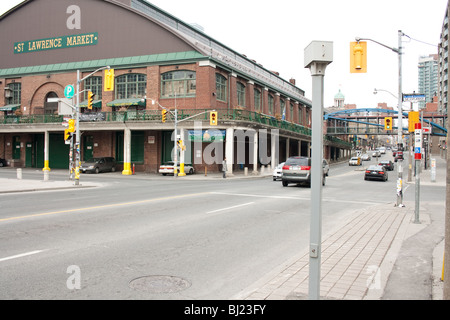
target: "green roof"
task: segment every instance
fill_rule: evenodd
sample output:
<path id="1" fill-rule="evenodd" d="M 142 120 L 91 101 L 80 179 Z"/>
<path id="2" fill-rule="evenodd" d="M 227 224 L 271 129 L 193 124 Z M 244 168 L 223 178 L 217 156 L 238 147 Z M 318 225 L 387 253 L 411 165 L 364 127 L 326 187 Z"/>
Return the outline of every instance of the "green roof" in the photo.
<path id="1" fill-rule="evenodd" d="M 109 66 L 117 68 L 123 67 L 144 65 L 159 64 L 173 62 L 188 61 L 197 60 L 206 57 L 196 51 L 188 51 L 186 52 L 181 52 L 158 54 L 139 56 L 131 57 L 115 58 L 76 62 L 64 63 L 45 65 L 24 67 L 0 69 L 0 78 L 14 76 L 34 74 L 54 72 L 61 72 L 77 70 L 91 70 L 105 66 Z"/>

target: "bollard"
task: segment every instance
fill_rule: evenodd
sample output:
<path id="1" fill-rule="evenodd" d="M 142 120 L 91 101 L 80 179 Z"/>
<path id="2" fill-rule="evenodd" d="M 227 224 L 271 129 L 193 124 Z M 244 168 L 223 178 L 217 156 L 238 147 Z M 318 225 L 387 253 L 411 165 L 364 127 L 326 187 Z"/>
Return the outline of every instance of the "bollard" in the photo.
<path id="1" fill-rule="evenodd" d="M 17 179 L 21 180 L 22 178 L 22 169 L 21 168 L 17 168 Z"/>
<path id="2" fill-rule="evenodd" d="M 262 164 L 261 169 L 261 175 L 265 174 L 264 173 L 264 168 L 265 168 Z"/>
<path id="3" fill-rule="evenodd" d="M 244 176 L 247 176 L 248 174 L 248 167 L 244 167 Z"/>
<path id="4" fill-rule="evenodd" d="M 49 179 L 49 171 L 44 171 L 44 181 L 48 181 Z"/>
<path id="5" fill-rule="evenodd" d="M 205 164 L 205 176 L 207 176 L 207 166 Z"/>

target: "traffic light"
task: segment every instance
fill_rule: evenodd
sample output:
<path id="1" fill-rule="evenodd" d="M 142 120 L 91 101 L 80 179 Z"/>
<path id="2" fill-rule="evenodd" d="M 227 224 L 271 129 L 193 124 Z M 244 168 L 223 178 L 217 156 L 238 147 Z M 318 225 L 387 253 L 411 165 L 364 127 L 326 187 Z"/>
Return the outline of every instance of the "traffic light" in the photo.
<path id="1" fill-rule="evenodd" d="M 218 113 L 215 111 L 211 111 L 210 114 L 210 125 L 215 126 L 219 125 L 218 124 Z"/>
<path id="2" fill-rule="evenodd" d="M 75 120 L 73 119 L 69 119 L 68 124 L 68 132 L 72 133 L 75 132 Z"/>
<path id="3" fill-rule="evenodd" d="M 420 113 L 417 111 L 412 111 L 408 113 L 409 129 L 408 131 L 411 132 L 415 132 L 415 125 L 416 123 L 420 123 Z"/>
<path id="4" fill-rule="evenodd" d="M 392 118 L 393 117 L 385 117 L 384 122 L 385 130 L 389 131 L 393 130 L 392 123 L 393 123 Z"/>
<path id="5" fill-rule="evenodd" d="M 162 112 L 162 122 L 165 123 L 167 119 L 167 112 L 169 112 L 165 109 L 163 109 Z"/>
<path id="6" fill-rule="evenodd" d="M 72 133 L 68 130 L 70 129 L 65 129 L 64 134 L 64 139 L 65 141 L 69 141 L 72 137 Z"/>
<path id="7" fill-rule="evenodd" d="M 350 45 L 350 72 L 353 73 L 367 73 L 367 42 L 360 41 L 358 42 L 351 42 Z"/>
<path id="8" fill-rule="evenodd" d="M 94 95 L 93 92 L 89 91 L 88 92 L 88 109 L 92 109 L 93 103 L 93 99 Z"/>
<path id="9" fill-rule="evenodd" d="M 105 70 L 104 75 L 104 91 L 113 91 L 114 89 L 114 69 L 108 69 L 110 70 Z"/>

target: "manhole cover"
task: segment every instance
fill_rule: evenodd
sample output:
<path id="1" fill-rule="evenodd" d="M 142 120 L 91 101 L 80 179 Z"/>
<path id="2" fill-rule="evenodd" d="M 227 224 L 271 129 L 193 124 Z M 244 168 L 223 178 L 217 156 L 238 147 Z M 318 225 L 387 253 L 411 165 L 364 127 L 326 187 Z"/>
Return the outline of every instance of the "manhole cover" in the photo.
<path id="1" fill-rule="evenodd" d="M 147 276 L 138 278 L 131 281 L 128 285 L 133 289 L 153 293 L 173 293 L 181 291 L 186 289 L 191 286 L 190 282 L 180 277 L 160 275 L 153 276 Z"/>

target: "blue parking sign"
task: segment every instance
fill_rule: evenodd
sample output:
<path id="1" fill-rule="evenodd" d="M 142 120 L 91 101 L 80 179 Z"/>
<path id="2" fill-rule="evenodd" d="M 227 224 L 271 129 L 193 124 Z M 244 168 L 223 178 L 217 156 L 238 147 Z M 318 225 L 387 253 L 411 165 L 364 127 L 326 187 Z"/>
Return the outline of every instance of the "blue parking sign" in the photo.
<path id="1" fill-rule="evenodd" d="M 416 147 L 415 149 L 415 153 L 418 154 L 422 153 L 421 152 L 421 148 L 420 147 Z"/>
<path id="2" fill-rule="evenodd" d="M 69 99 L 73 98 L 74 94 L 74 86 L 70 85 L 68 85 L 65 87 L 64 94 L 67 99 Z"/>

